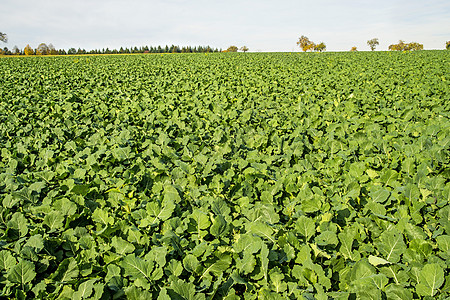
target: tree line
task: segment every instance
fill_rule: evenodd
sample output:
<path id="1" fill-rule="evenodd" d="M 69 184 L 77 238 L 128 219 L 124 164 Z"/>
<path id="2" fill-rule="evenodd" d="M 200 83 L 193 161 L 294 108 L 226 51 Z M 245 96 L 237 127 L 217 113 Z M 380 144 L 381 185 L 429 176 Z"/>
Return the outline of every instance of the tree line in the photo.
<path id="1" fill-rule="evenodd" d="M 218 48 L 213 48 L 209 46 L 182 46 L 182 47 L 174 45 L 168 46 L 150 46 L 132 47 L 128 48 L 120 47 L 120 49 L 111 49 L 107 48 L 88 50 L 90 51 L 80 48 L 71 48 L 66 51 L 65 49 L 57 49 L 51 44 L 41 43 L 38 47 L 34 49 L 28 44 L 24 49 L 20 49 L 15 45 L 11 51 L 6 47 L 0 50 L 0 54 L 7 55 L 66 55 L 99 54 L 120 54 L 143 53 L 203 53 L 220 52 L 223 50 Z"/>

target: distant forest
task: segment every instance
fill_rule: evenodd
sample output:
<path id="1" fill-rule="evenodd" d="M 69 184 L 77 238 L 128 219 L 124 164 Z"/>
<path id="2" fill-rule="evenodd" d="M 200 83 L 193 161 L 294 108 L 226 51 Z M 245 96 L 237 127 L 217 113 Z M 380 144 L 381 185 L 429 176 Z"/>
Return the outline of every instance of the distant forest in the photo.
<path id="1" fill-rule="evenodd" d="M 34 49 L 28 45 L 23 49 L 19 49 L 16 45 L 11 50 L 6 47 L 0 50 L 0 54 L 7 55 L 70 55 L 79 54 L 77 55 L 86 54 L 118 54 L 141 53 L 200 53 L 221 52 L 223 49 L 214 48 L 207 46 L 194 46 L 196 47 L 186 46 L 181 47 L 173 45 L 169 46 L 150 46 L 135 47 L 115 49 L 104 48 L 100 49 L 87 50 L 80 48 L 71 48 L 66 51 L 65 49 L 57 49 L 51 44 L 42 43 L 35 49 Z"/>

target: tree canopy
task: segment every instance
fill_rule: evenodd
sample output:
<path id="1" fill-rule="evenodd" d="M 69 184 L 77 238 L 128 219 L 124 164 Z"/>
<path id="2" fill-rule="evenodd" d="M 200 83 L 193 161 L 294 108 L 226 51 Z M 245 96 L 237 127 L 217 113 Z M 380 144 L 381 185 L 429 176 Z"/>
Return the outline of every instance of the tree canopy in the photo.
<path id="1" fill-rule="evenodd" d="M 379 41 L 378 38 L 375 38 L 371 39 L 367 41 L 367 45 L 370 47 L 371 51 L 374 51 L 376 47 L 377 46 L 379 45 Z"/>
<path id="2" fill-rule="evenodd" d="M 6 33 L 4 33 L 0 32 L 0 41 L 1 41 L 6 43 L 8 39 L 7 40 L 7 36 Z"/>

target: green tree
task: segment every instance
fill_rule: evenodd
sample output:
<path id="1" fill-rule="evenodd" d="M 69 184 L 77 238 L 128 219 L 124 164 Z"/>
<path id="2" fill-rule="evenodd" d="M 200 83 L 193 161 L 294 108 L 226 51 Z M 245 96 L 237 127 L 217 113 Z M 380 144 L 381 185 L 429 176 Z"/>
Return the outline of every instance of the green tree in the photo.
<path id="1" fill-rule="evenodd" d="M 58 53 L 58 52 L 55 48 L 51 42 L 48 46 L 48 54 L 51 55 L 57 55 Z"/>
<path id="2" fill-rule="evenodd" d="M 297 42 L 297 45 L 305 52 L 309 50 L 313 50 L 314 48 L 314 44 L 313 42 L 309 40 L 309 38 L 303 35 L 302 35 Z"/>
<path id="3" fill-rule="evenodd" d="M 314 51 L 319 52 L 325 51 L 326 49 L 326 45 L 322 42 L 316 45 L 314 45 Z"/>
<path id="4" fill-rule="evenodd" d="M 371 51 L 374 51 L 376 47 L 377 46 L 379 45 L 379 41 L 378 38 L 374 38 L 372 39 L 367 41 L 367 45 L 370 47 Z"/>
<path id="5" fill-rule="evenodd" d="M 49 53 L 49 48 L 45 43 L 41 43 L 36 50 L 36 55 L 48 55 Z"/>
<path id="6" fill-rule="evenodd" d="M 0 41 L 4 42 L 6 43 L 8 39 L 6 33 L 4 33 L 0 32 Z"/>
<path id="7" fill-rule="evenodd" d="M 245 53 L 246 52 L 250 49 L 249 48 L 245 46 L 243 46 L 239 49 Z"/>
<path id="8" fill-rule="evenodd" d="M 227 52 L 236 52 L 238 51 L 238 47 L 233 45 L 231 47 L 230 45 L 227 49 Z"/>
<path id="9" fill-rule="evenodd" d="M 12 53 L 15 55 L 19 55 L 20 53 L 20 49 L 15 45 L 13 48 Z"/>

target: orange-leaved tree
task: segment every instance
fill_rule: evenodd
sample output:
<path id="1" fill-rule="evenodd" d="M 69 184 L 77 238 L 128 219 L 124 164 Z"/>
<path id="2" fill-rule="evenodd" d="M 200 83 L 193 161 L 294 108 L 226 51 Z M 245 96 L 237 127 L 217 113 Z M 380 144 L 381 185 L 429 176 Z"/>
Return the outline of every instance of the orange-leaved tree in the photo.
<path id="1" fill-rule="evenodd" d="M 34 50 L 31 48 L 29 44 L 27 44 L 27 45 L 24 49 L 25 56 L 26 55 L 32 55 L 34 54 Z"/>

